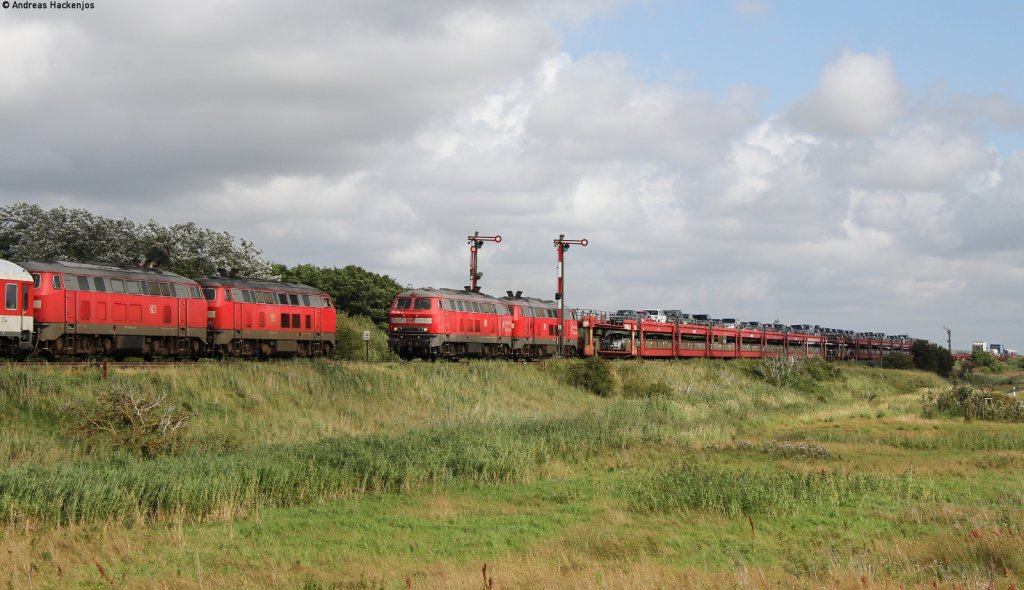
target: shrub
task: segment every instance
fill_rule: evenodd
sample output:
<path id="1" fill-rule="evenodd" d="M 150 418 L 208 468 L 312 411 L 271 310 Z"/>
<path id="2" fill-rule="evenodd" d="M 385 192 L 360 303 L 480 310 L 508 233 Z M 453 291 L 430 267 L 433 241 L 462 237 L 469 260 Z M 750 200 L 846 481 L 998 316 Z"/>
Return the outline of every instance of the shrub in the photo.
<path id="1" fill-rule="evenodd" d="M 797 382 L 800 371 L 800 362 L 796 359 L 783 356 L 778 356 L 774 357 L 766 357 L 760 360 L 754 368 L 754 374 L 760 377 L 769 384 L 780 387 L 793 385 Z"/>
<path id="2" fill-rule="evenodd" d="M 76 431 L 87 438 L 105 438 L 114 448 L 124 450 L 134 455 L 147 458 L 174 453 L 179 448 L 183 432 L 191 416 L 186 413 L 175 410 L 174 406 L 167 404 L 166 394 L 150 400 L 143 397 L 126 383 L 114 378 L 107 390 L 98 397 L 93 407 L 82 408 L 81 413 L 84 423 Z"/>
<path id="3" fill-rule="evenodd" d="M 911 347 L 911 354 L 913 358 L 914 366 L 918 369 L 936 373 L 944 377 L 949 377 L 952 372 L 954 364 L 952 356 L 947 349 L 939 346 L 933 343 L 922 340 L 916 340 Z"/>
<path id="4" fill-rule="evenodd" d="M 893 352 L 882 357 L 882 367 L 888 369 L 915 369 L 913 358 L 910 354 L 901 352 Z"/>
<path id="5" fill-rule="evenodd" d="M 613 394 L 614 388 L 614 380 L 608 361 L 596 356 L 572 364 L 569 369 L 568 380 L 570 385 L 583 388 L 605 398 Z"/>
<path id="6" fill-rule="evenodd" d="M 1024 422 L 1024 400 L 1000 393 L 979 391 L 965 380 L 956 380 L 949 390 L 937 395 L 931 392 L 925 395 L 922 404 L 922 417 L 933 418 L 940 416 L 964 418 L 968 420 L 975 419 L 1014 422 Z"/>

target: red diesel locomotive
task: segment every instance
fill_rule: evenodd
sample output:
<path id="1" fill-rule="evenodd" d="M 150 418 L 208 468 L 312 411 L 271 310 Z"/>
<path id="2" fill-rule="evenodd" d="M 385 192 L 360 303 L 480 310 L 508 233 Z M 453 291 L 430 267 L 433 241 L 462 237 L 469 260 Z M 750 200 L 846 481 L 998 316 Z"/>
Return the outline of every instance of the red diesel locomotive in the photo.
<path id="1" fill-rule="evenodd" d="M 68 355 L 98 355 L 121 359 L 129 356 L 156 357 L 198 358 L 205 350 L 207 307 L 197 282 L 174 273 L 148 268 L 129 268 L 68 262 L 33 262 L 21 264 L 32 275 L 35 289 L 33 297 L 38 351 L 53 357 Z"/>
<path id="2" fill-rule="evenodd" d="M 336 314 L 328 294 L 306 286 L 232 277 L 213 277 L 196 281 L 170 272 L 144 267 L 124 268 L 106 265 L 48 261 L 23 263 L 24 276 L 14 272 L 20 266 L 0 260 L 0 278 L 5 280 L 7 292 L 14 297 L 19 275 L 25 285 L 20 292 L 24 302 L 8 300 L 8 310 L 15 314 L 31 306 L 31 310 L 21 322 L 23 333 L 18 335 L 18 346 L 54 358 L 66 356 L 92 356 L 162 358 L 309 356 L 329 355 L 335 346 Z M 15 346 L 4 334 L 0 335 L 5 346 Z M 0 326 L 13 325 L 13 320 L 3 319 Z"/>
<path id="3" fill-rule="evenodd" d="M 395 299 L 390 310 L 388 334 L 390 349 L 403 359 L 421 358 L 426 359 L 473 357 L 526 359 L 552 356 L 558 348 L 559 334 L 557 308 L 555 302 L 517 296 L 509 292 L 507 297 L 499 298 L 464 290 L 424 288 L 401 293 Z M 571 356 L 577 355 L 577 325 L 575 320 L 567 319 L 564 355 Z M 572 310 L 566 310 L 566 318 L 571 318 Z"/>
<path id="4" fill-rule="evenodd" d="M 208 308 L 208 352 L 215 356 L 252 357 L 295 356 L 311 357 L 331 354 L 335 346 L 336 312 L 331 299 L 326 293 L 308 286 L 227 276 L 199 279 Z"/>

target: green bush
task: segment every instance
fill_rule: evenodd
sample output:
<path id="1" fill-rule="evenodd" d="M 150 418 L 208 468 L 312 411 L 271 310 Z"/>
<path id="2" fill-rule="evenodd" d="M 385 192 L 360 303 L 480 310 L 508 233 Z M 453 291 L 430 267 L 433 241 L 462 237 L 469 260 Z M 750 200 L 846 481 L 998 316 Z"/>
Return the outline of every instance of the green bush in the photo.
<path id="1" fill-rule="evenodd" d="M 574 363 L 569 367 L 568 376 L 569 384 L 592 392 L 603 397 L 607 397 L 613 394 L 615 386 L 614 378 L 608 361 L 599 357 L 594 356 Z"/>
<path id="2" fill-rule="evenodd" d="M 935 418 L 940 416 L 964 418 L 968 420 L 975 419 L 1011 422 L 1024 422 L 1024 400 L 1001 393 L 980 391 L 964 380 L 956 380 L 948 391 L 938 394 L 930 392 L 926 394 L 922 404 L 922 417 Z"/>
<path id="3" fill-rule="evenodd" d="M 922 340 L 916 340 L 911 347 L 911 354 L 913 358 L 914 366 L 918 369 L 936 373 L 944 377 L 950 377 L 952 373 L 954 365 L 954 361 L 951 354 L 947 349 L 930 342 Z"/>
<path id="4" fill-rule="evenodd" d="M 901 352 L 893 352 L 882 357 L 882 367 L 888 369 L 915 369 L 913 358 L 910 354 Z"/>

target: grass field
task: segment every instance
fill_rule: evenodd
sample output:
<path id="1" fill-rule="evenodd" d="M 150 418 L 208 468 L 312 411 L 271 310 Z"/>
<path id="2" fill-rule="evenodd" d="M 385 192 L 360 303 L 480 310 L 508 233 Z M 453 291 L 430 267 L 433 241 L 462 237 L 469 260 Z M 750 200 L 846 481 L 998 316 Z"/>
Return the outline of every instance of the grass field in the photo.
<path id="1" fill-rule="evenodd" d="M 1024 424 L 921 418 L 923 396 L 951 387 L 933 374 L 854 367 L 814 371 L 781 387 L 759 378 L 754 362 L 623 362 L 610 364 L 611 395 L 600 396 L 575 386 L 578 361 L 522 365 L 510 363 L 245 363 L 118 371 L 105 383 L 96 370 L 64 371 L 0 366 L 0 550 L 0 582 L 8 588 L 487 588 L 564 588 L 1010 588 L 1024 585 Z M 146 459 L 131 451 L 134 440 L 91 428 L 115 389 L 188 419 L 165 449 Z"/>

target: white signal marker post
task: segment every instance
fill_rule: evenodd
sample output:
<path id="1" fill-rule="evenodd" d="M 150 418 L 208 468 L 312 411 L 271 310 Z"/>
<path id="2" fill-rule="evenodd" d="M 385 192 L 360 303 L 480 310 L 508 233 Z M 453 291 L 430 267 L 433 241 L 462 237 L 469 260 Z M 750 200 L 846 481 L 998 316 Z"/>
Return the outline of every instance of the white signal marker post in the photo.
<path id="1" fill-rule="evenodd" d="M 560 234 L 559 238 L 553 241 L 558 253 L 556 302 L 558 306 L 558 349 L 556 353 L 557 358 L 563 356 L 565 351 L 565 328 L 564 305 L 565 298 L 564 285 L 564 253 L 569 249 L 570 245 L 579 245 L 585 247 L 589 244 L 587 239 L 575 240 L 566 240 L 564 234 Z"/>

